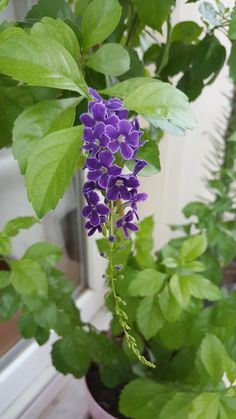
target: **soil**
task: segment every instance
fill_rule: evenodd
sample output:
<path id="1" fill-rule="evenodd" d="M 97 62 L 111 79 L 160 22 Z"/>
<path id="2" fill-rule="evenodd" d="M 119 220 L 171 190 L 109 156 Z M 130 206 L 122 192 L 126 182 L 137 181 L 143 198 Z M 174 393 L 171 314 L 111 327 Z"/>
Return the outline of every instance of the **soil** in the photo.
<path id="1" fill-rule="evenodd" d="M 99 373 L 99 369 L 97 365 L 93 364 L 89 370 L 86 376 L 86 381 L 90 391 L 92 395 L 98 404 L 111 415 L 118 419 L 128 419 L 124 416 L 118 411 L 118 403 L 120 394 L 122 389 L 123 389 L 123 385 L 117 387 L 113 389 L 105 387 L 103 383 L 101 382 Z"/>
<path id="2" fill-rule="evenodd" d="M 235 284 L 236 282 L 236 260 L 232 261 L 230 265 L 224 269 L 223 276 L 222 284 Z"/>

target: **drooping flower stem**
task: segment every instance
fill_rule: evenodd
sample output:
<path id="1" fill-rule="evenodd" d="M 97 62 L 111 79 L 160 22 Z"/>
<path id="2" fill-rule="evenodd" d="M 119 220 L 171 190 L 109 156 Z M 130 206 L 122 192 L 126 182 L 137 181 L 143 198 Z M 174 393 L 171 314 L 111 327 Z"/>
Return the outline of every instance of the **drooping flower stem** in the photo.
<path id="1" fill-rule="evenodd" d="M 122 265 L 120 270 L 117 271 L 113 263 L 114 243 L 113 241 L 109 241 L 109 253 L 108 257 L 109 267 L 109 274 L 108 278 L 110 282 L 110 285 L 115 305 L 115 313 L 118 321 L 125 335 L 127 342 L 128 346 L 133 352 L 139 360 L 140 362 L 149 367 L 153 368 L 157 367 L 153 363 L 147 360 L 139 351 L 135 337 L 131 333 L 131 328 L 128 323 L 128 317 L 123 307 L 125 307 L 126 303 L 121 297 L 117 295 L 115 283 L 118 280 L 122 280 L 122 276 L 118 272 L 122 272 Z M 116 241 L 114 226 L 114 211 L 113 202 L 110 203 L 109 226 L 109 237 L 114 237 Z"/>

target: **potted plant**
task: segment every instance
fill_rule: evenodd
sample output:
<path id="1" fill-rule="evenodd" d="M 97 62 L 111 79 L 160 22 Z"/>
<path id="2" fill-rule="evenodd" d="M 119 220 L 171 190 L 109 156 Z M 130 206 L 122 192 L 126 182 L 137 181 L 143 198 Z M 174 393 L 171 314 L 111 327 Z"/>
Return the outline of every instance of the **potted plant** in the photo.
<path id="1" fill-rule="evenodd" d="M 214 33 L 230 24 L 229 33 L 231 40 L 235 39 L 235 13 L 225 7 L 218 2 L 215 8 L 207 2 L 202 2 L 200 9 L 204 21 L 201 27 L 194 22 L 182 22 L 172 27 L 171 15 L 175 1 L 164 4 L 160 1 L 144 2 L 136 1 L 98 0 L 77 3 L 74 13 L 66 3 L 48 11 L 45 1 L 41 0 L 28 14 L 24 23 L 4 25 L 0 37 L 0 70 L 3 75 L 3 93 L 14 98 L 17 90 L 29 94 L 34 106 L 23 100 L 25 109 L 15 121 L 18 111 L 14 111 L 9 125 L 13 125 L 13 153 L 25 178 L 28 196 L 38 217 L 42 217 L 56 206 L 78 168 L 87 168 L 87 179 L 82 190 L 87 201 L 82 213 L 87 219 L 86 228 L 91 236 L 97 229 L 104 237 L 98 244 L 101 256 L 108 259 L 107 283 L 108 287 L 107 303 L 114 316 L 111 325 L 112 335 L 97 332 L 91 325 L 82 323 L 71 296 L 71 289 L 60 273 L 52 267 L 55 260 L 55 251 L 39 244 L 19 261 L 9 261 L 9 242 L 11 235 L 6 224 L 0 238 L 3 255 L 9 265 L 6 282 L 1 295 L 14 294 L 22 311 L 21 332 L 25 338 L 35 336 L 40 344 L 48 339 L 50 329 L 54 329 L 59 337 L 52 349 L 53 364 L 62 374 L 72 373 L 77 377 L 99 370 L 100 379 L 107 388 L 118 388 L 118 393 L 126 383 L 120 401 L 120 412 L 112 410 L 113 416 L 124 415 L 135 418 L 172 417 L 180 410 L 179 417 L 200 418 L 207 409 L 224 418 L 234 414 L 234 388 L 223 389 L 222 376 L 225 371 L 230 382 L 236 378 L 233 356 L 234 323 L 222 328 L 221 313 L 230 311 L 234 305 L 234 294 L 224 297 L 217 287 L 201 274 L 207 267 L 196 259 L 206 251 L 207 241 L 205 233 L 169 243 L 153 257 L 151 233 L 153 225 L 151 217 L 142 222 L 139 231 L 134 219 L 137 214 L 137 203 L 147 197 L 138 192 L 138 174 L 151 174 L 160 171 L 158 140 L 164 130 L 181 135 L 196 124 L 185 95 L 166 81 L 179 74 L 178 87 L 194 100 L 205 86 L 214 81 L 225 60 L 225 49 Z M 166 41 L 159 44 L 156 36 L 165 22 L 167 29 Z M 150 125 L 143 133 L 135 114 L 141 114 Z M 146 47 L 141 60 L 134 48 L 139 44 L 139 36 Z M 234 44 L 230 56 L 231 75 L 235 79 Z M 195 335 L 186 334 L 186 327 L 196 321 Z M 11 142 L 11 130 L 5 130 L 3 146 Z M 149 63 L 155 63 L 155 77 L 147 76 Z M 218 302 L 208 308 L 202 304 L 205 299 Z M 186 58 L 179 65 L 175 58 L 179 54 Z M 161 14 L 150 13 L 150 6 L 154 11 L 162 5 Z M 135 240 L 129 238 L 130 231 L 137 232 Z M 215 358 L 219 369 L 207 361 Z M 188 361 L 181 371 L 185 356 Z M 124 165 L 130 171 L 124 175 Z"/>

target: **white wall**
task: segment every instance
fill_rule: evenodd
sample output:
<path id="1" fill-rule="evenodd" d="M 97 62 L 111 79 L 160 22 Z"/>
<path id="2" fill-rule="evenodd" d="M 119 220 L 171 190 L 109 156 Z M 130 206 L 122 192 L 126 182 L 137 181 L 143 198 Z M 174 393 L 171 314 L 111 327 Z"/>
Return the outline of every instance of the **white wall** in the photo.
<path id="1" fill-rule="evenodd" d="M 198 127 L 184 137 L 175 137 L 167 134 L 162 140 L 160 147 L 161 162 L 162 168 L 161 173 L 149 178 L 142 178 L 142 189 L 149 194 L 149 200 L 140 205 L 140 212 L 142 217 L 153 214 L 155 218 L 155 243 L 156 247 L 162 246 L 173 234 L 168 227 L 168 224 L 178 224 L 183 222 L 184 218 L 180 211 L 184 205 L 200 196 L 206 197 L 208 194 L 202 179 L 207 176 L 207 172 L 203 165 L 209 159 L 212 148 L 210 141 L 210 133 L 214 133 L 216 129 L 214 125 L 225 109 L 228 109 L 228 101 L 224 95 L 231 95 L 232 87 L 228 77 L 228 68 L 226 65 L 214 83 L 206 88 L 199 98 L 191 105 L 198 122 Z M 176 20 L 195 20 L 199 19 L 199 12 L 196 4 L 186 4 L 180 0 Z M 222 43 L 227 44 L 225 37 L 221 35 Z M 231 0 L 224 2 L 232 5 L 234 2 Z"/>

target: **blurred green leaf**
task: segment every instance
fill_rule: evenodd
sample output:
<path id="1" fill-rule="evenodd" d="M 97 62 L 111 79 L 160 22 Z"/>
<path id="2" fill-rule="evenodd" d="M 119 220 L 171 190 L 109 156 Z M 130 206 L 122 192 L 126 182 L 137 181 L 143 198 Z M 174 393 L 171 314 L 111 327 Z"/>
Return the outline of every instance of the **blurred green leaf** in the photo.
<path id="1" fill-rule="evenodd" d="M 29 11 L 26 16 L 26 20 L 32 21 L 39 20 L 45 16 L 48 16 L 52 18 L 69 19 L 72 17 L 72 13 L 70 7 L 66 1 L 67 0 L 39 0 L 36 5 L 33 6 Z"/>
<path id="2" fill-rule="evenodd" d="M 31 216 L 27 216 L 23 217 L 18 217 L 7 222 L 4 228 L 3 234 L 4 233 L 9 236 L 16 236 L 22 228 L 23 229 L 28 229 L 35 224 L 39 222 L 38 221 L 35 217 Z"/>
<path id="3" fill-rule="evenodd" d="M 146 339 L 149 339 L 156 335 L 158 331 L 162 328 L 164 322 L 163 317 L 158 304 L 157 298 L 152 296 L 148 296 L 143 298 L 140 303 L 138 307 L 137 314 L 137 321 L 139 328 L 140 332 L 143 334 Z"/>
<path id="4" fill-rule="evenodd" d="M 34 244 L 27 248 L 26 252 L 24 254 L 23 258 L 35 260 L 37 262 L 41 265 L 45 266 L 45 267 L 54 265 L 60 258 L 62 253 L 60 249 L 56 246 L 50 243 L 44 242 L 38 242 Z"/>
<path id="5" fill-rule="evenodd" d="M 154 260 L 152 255 L 153 245 L 153 239 L 154 221 L 153 217 L 149 216 L 142 220 L 139 224 L 139 230 L 136 234 L 135 246 L 137 262 L 142 269 L 149 268 L 154 268 L 155 266 Z"/>
<path id="6" fill-rule="evenodd" d="M 16 261 L 11 261 L 11 271 L 10 280 L 13 286 L 18 293 L 24 295 L 37 295 L 43 297 L 47 296 L 48 290 L 48 285 L 47 278 L 44 272 L 38 263 L 29 259 L 24 259 Z"/>
<path id="7" fill-rule="evenodd" d="M 119 76 L 124 73 L 128 71 L 130 67 L 130 58 L 128 52 L 119 44 L 111 43 L 107 43 L 102 46 L 96 51 L 93 54 L 89 56 L 85 64 L 90 67 L 94 70 L 103 74 L 108 75 L 115 76 Z"/>
<path id="8" fill-rule="evenodd" d="M 184 241 L 181 247 L 180 253 L 181 259 L 184 262 L 188 262 L 196 259 L 206 250 L 207 246 L 207 241 L 206 237 L 203 233 L 202 235 L 198 235 L 192 236 L 188 239 Z"/>
<path id="9" fill-rule="evenodd" d="M 151 268 L 148 269 L 145 269 L 139 272 L 136 277 L 131 283 L 128 290 L 130 295 L 133 296 L 151 296 L 155 294 L 160 290 L 164 283 L 165 278 L 168 276 Z"/>
<path id="10" fill-rule="evenodd" d="M 10 283 L 10 271 L 0 271 L 0 289 L 7 287 Z"/>
<path id="11" fill-rule="evenodd" d="M 197 41 L 202 31 L 202 29 L 196 22 L 192 21 L 183 21 L 185 22 L 180 22 L 176 24 L 173 28 L 171 35 L 171 41 L 174 42 L 179 41 L 187 44 L 193 42 Z"/>
<path id="12" fill-rule="evenodd" d="M 144 24 L 149 26 L 156 30 L 161 31 L 162 25 L 167 19 L 171 12 L 171 9 L 175 2 L 175 0 L 149 0 L 148 5 L 142 0 L 132 0 L 137 12 L 139 17 Z"/>

